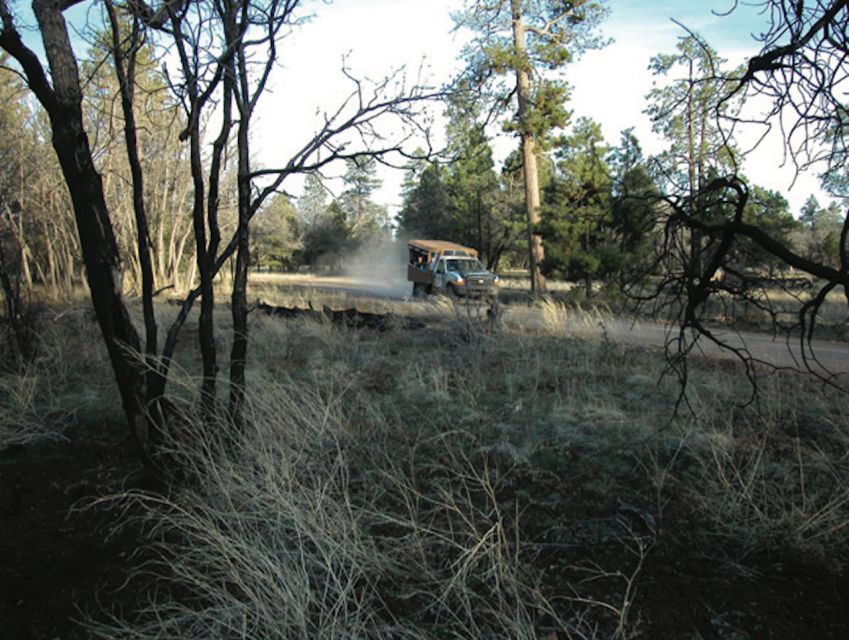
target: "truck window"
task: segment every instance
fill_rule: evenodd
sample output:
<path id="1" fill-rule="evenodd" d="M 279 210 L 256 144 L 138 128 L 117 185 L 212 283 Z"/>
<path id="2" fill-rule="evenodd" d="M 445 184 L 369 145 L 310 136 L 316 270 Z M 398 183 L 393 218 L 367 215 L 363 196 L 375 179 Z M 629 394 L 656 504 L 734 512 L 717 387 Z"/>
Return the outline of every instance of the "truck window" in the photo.
<path id="1" fill-rule="evenodd" d="M 450 271 L 458 274 L 464 276 L 468 273 L 473 272 L 485 271 L 485 268 L 479 260 L 472 258 L 464 258 L 462 259 L 453 259 L 447 260 L 447 269 Z"/>

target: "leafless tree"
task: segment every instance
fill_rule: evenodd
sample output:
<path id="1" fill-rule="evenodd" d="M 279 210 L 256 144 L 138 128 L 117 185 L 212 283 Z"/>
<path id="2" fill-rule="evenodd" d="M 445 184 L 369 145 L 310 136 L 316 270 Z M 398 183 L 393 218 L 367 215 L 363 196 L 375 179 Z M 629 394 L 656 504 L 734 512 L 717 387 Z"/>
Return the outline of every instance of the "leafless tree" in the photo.
<path id="1" fill-rule="evenodd" d="M 836 260 L 814 261 L 785 241 L 771 234 L 745 215 L 750 189 L 740 176 L 716 175 L 692 194 L 669 195 L 657 206 L 664 219 L 663 232 L 658 245 L 658 259 L 649 269 L 654 275 L 653 286 L 634 289 L 641 300 L 672 311 L 678 323 L 667 344 L 675 369 L 686 383 L 686 357 L 703 338 L 718 344 L 741 358 L 754 382 L 758 360 L 747 349 L 721 337 L 706 325 L 707 305 L 741 301 L 758 308 L 772 319 L 775 328 L 786 330 L 787 340 L 798 339 L 799 366 L 835 385 L 838 380 L 818 364 L 813 340 L 817 323 L 828 295 L 841 289 L 849 304 L 849 264 L 846 245 L 849 232 L 849 216 L 844 216 Z M 763 0 L 759 4 L 767 26 L 758 38 L 762 48 L 739 73 L 721 79 L 728 88 L 714 115 L 726 136 L 743 125 L 763 127 L 763 136 L 774 130 L 782 136 L 787 157 L 799 171 L 820 168 L 835 176 L 847 176 L 846 103 L 849 44 L 849 3 L 845 0 Z M 754 246 L 796 271 L 810 285 L 810 293 L 800 294 L 796 287 L 774 281 L 766 283 L 761 276 L 738 269 L 733 257 L 742 245 Z M 798 301 L 796 323 L 783 326 L 766 288 L 782 286 Z M 754 97 L 767 98 L 767 113 L 746 116 L 747 109 L 722 114 L 723 107 L 731 101 L 745 100 L 750 106 Z M 692 238 L 699 238 L 694 250 Z"/>
<path id="2" fill-rule="evenodd" d="M 418 83 L 406 84 L 402 70 L 369 84 L 344 71 L 353 91 L 335 109 L 325 113 L 318 128 L 286 162 L 277 167 L 253 168 L 249 124 L 276 62 L 281 33 L 297 25 L 299 0 L 188 0 L 149 5 L 139 0 L 123 3 L 104 0 L 112 35 L 110 49 L 119 85 L 124 124 L 124 139 L 132 180 L 136 250 L 141 274 L 145 329 L 144 346 L 129 316 L 123 293 L 121 256 L 84 121 L 80 75 L 63 12 L 74 4 L 36 0 L 34 10 L 47 56 L 47 69 L 22 39 L 8 0 L 0 0 L 0 46 L 17 61 L 23 78 L 50 118 L 53 142 L 72 201 L 91 297 L 111 360 L 128 423 L 150 468 L 157 467 L 153 456 L 167 418 L 166 385 L 178 335 L 195 301 L 200 298 L 200 348 L 203 364 L 201 402 L 206 411 L 216 411 L 217 357 L 213 330 L 214 278 L 234 255 L 236 263 L 232 302 L 235 332 L 231 357 L 231 413 L 237 420 L 244 400 L 248 310 L 246 296 L 250 219 L 292 174 L 319 170 L 335 161 L 370 156 L 387 163 L 395 156 L 408 157 L 407 146 L 419 148 L 426 133 L 423 109 L 443 93 Z M 134 109 L 136 56 L 144 39 L 175 52 L 178 62 L 169 75 L 170 85 L 184 111 L 186 124 L 180 138 L 188 144 L 191 173 L 191 210 L 199 284 L 188 293 L 160 351 L 153 298 L 156 290 L 142 162 L 139 154 Z M 226 197 L 224 176 L 234 129 L 236 138 L 238 223 L 233 234 L 224 238 L 219 221 L 220 206 Z M 207 156 L 203 153 L 205 124 L 214 111 L 221 121 Z"/>

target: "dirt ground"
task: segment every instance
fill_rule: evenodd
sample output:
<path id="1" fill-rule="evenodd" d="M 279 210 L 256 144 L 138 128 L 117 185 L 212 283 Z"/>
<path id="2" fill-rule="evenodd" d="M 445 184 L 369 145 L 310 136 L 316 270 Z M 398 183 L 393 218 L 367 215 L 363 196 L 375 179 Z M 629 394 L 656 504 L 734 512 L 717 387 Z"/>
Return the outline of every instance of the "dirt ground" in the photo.
<path id="1" fill-rule="evenodd" d="M 120 426 L 108 426 L 98 438 L 72 438 L 69 442 L 6 450 L 0 456 L 0 639 L 75 639 L 87 637 L 76 622 L 87 612 L 96 614 L 116 607 L 128 610 L 143 599 L 150 585 L 138 578 L 127 581 L 128 573 L 145 558 L 136 554 L 141 536 L 137 527 L 113 530 L 119 514 L 99 508 L 79 509 L 86 501 L 124 486 L 139 486 L 138 465 L 131 442 L 122 436 Z M 786 558 L 754 557 L 737 571 L 712 559 L 709 549 L 689 548 L 686 539 L 661 535 L 641 574 L 631 615 L 636 622 L 637 638 L 656 639 L 698 638 L 749 640 L 842 639 L 849 633 L 849 577 L 833 573 L 826 564 Z M 604 557 L 612 550 L 603 548 L 573 549 L 567 556 L 557 551 L 538 560 L 546 581 L 573 580 L 570 570 L 575 553 L 612 566 L 627 566 L 627 558 Z M 576 487 L 554 486 L 526 488 L 570 493 Z M 609 587 L 599 582 L 599 597 Z"/>
<path id="2" fill-rule="evenodd" d="M 99 437 L 72 438 L 67 442 L 0 451 L 0 639 L 71 639 L 87 637 L 74 622 L 85 615 L 114 607 L 131 606 L 138 601 L 144 589 L 138 580 L 127 582 L 128 570 L 141 560 L 132 556 L 139 546 L 140 533 L 134 526 L 115 532 L 117 513 L 100 508 L 81 508 L 92 499 L 137 482 L 139 466 L 133 446 L 118 426 L 108 426 Z"/>

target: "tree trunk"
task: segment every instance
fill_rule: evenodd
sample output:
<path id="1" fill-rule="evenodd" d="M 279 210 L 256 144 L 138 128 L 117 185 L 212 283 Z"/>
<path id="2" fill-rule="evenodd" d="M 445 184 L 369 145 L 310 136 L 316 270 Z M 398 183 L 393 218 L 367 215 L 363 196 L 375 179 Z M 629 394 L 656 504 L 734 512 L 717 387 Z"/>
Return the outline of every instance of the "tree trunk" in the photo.
<path id="1" fill-rule="evenodd" d="M 106 6 L 112 30 L 112 54 L 121 96 L 121 105 L 124 118 L 124 132 L 127 157 L 132 179 L 132 205 L 136 229 L 136 244 L 137 266 L 141 289 L 145 334 L 144 352 L 146 361 L 145 401 L 149 414 L 149 440 L 154 447 L 162 442 L 162 431 L 164 416 L 162 412 L 162 398 L 164 394 L 166 380 L 164 371 L 158 359 L 158 332 L 153 301 L 154 277 L 149 241 L 150 235 L 144 193 L 144 179 L 138 141 L 134 105 L 136 51 L 140 40 L 138 20 L 133 19 L 128 54 L 126 58 L 122 49 L 122 37 L 117 15 L 111 0 L 106 0 Z"/>
<path id="2" fill-rule="evenodd" d="M 233 324 L 233 340 L 230 359 L 230 415 L 236 424 L 241 424 L 246 388 L 245 372 L 248 342 L 247 282 L 250 259 L 249 226 L 251 214 L 251 191 L 249 126 L 253 107 L 248 82 L 248 70 L 244 49 L 239 49 L 232 66 L 233 73 L 238 72 L 239 91 L 235 92 L 239 115 L 239 123 L 237 133 L 238 168 L 237 176 L 238 208 L 237 249 L 231 299 L 231 308 Z M 234 41 L 240 37 L 234 11 L 224 18 L 229 41 Z"/>
<path id="3" fill-rule="evenodd" d="M 543 294 L 546 290 L 545 280 L 539 268 L 545 256 L 541 237 L 535 230 L 540 221 L 540 193 L 535 141 L 528 124 L 530 93 L 530 81 L 527 69 L 523 63 L 527 57 L 525 41 L 525 30 L 521 13 L 521 0 L 511 0 L 511 6 L 513 33 L 516 56 L 519 61 L 516 68 L 517 82 L 518 114 L 521 141 L 527 224 L 528 251 L 531 291 L 536 294 Z"/>
<path id="4" fill-rule="evenodd" d="M 187 127 L 190 145 L 190 164 L 193 188 L 192 221 L 196 247 L 196 265 L 200 280 L 199 346 L 202 358 L 201 407 L 206 414 L 212 414 L 215 409 L 218 367 L 214 331 L 214 261 L 220 236 L 217 220 L 218 197 L 217 186 L 217 172 L 221 160 L 214 151 L 210 173 L 209 193 L 207 195 L 204 182 L 205 166 L 201 151 L 202 126 L 201 113 L 203 105 L 194 66 L 190 58 L 183 32 L 183 18 L 168 7 L 176 49 L 187 84 L 189 110 Z M 223 102 L 222 129 L 230 127 L 229 96 L 225 96 Z M 207 224 L 209 228 L 209 240 L 207 240 Z"/>
<path id="5" fill-rule="evenodd" d="M 121 397 L 125 415 L 132 434 L 139 444 L 143 460 L 147 461 L 145 446 L 147 437 L 144 410 L 143 366 L 133 354 L 139 347 L 139 339 L 124 303 L 118 247 L 106 206 L 101 177 L 94 165 L 90 144 L 83 125 L 82 98 L 77 66 L 60 3 L 49 0 L 35 0 L 33 7 L 39 26 L 51 74 L 52 84 L 47 78 L 37 58 L 23 43 L 11 24 L 5 0 L 0 0 L 5 29 L 0 32 L 0 44 L 21 63 L 29 85 L 48 114 L 52 129 L 52 140 L 72 202 L 92 303 L 105 342 Z"/>

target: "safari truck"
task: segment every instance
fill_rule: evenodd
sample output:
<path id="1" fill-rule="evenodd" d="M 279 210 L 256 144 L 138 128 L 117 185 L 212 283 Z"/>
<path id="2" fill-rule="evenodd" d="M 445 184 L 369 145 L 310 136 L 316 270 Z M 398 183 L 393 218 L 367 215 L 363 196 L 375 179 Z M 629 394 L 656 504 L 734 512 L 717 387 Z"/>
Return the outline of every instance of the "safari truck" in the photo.
<path id="1" fill-rule="evenodd" d="M 502 283 L 500 278 L 486 269 L 479 259 L 477 250 L 447 241 L 433 240 L 410 240 L 408 244 L 409 253 L 408 272 L 408 281 L 413 282 L 413 295 L 417 296 L 439 292 L 460 296 L 494 296 Z"/>

